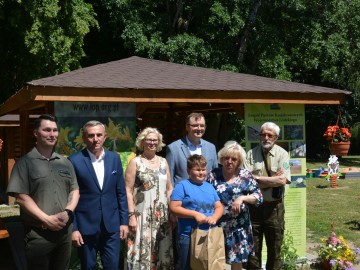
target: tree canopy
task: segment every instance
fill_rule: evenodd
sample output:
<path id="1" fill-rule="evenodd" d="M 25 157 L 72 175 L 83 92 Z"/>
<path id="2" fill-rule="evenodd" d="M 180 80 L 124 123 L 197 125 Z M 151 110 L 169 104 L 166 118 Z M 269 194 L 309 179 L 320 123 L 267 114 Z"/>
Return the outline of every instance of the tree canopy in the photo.
<path id="1" fill-rule="evenodd" d="M 0 76 L 1 100 L 2 101 L 19 89 L 26 81 L 69 71 L 80 67 L 80 61 L 85 55 L 83 48 L 84 42 L 84 36 L 89 32 L 91 27 L 96 27 L 97 23 L 93 7 L 89 4 L 85 3 L 81 0 L 69 0 L 65 1 L 45 0 L 38 1 L 26 0 L 1 0 L 0 5 L 0 66 L 1 72 Z"/>
<path id="2" fill-rule="evenodd" d="M 122 52 L 117 57 L 124 55 L 136 55 L 175 62 L 255 74 L 275 78 L 358 91 L 360 87 L 359 74 L 360 31 L 357 26 L 360 22 L 360 16 L 357 11 L 360 7 L 360 0 L 350 1 L 335 0 L 325 1 L 292 0 L 282 1 L 238 0 L 230 1 L 199 0 L 193 1 L 179 0 L 175 1 L 125 0 L 94 1 L 93 5 L 106 14 L 108 20 L 99 22 L 118 43 L 113 43 L 115 50 L 121 48 Z"/>

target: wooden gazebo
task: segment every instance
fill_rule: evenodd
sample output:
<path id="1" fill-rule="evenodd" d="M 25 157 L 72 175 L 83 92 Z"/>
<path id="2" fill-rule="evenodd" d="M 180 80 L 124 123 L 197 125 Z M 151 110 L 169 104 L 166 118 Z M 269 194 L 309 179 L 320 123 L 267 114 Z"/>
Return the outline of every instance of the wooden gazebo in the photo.
<path id="1" fill-rule="evenodd" d="M 150 125 L 155 121 L 158 128 L 163 128 L 169 132 L 164 134 L 169 142 L 179 137 L 184 125 L 184 118 L 190 111 L 221 112 L 233 111 L 242 116 L 244 103 L 279 103 L 323 105 L 328 104 L 336 105 L 342 103 L 344 99 L 350 92 L 342 90 L 303 84 L 244 74 L 190 66 L 142 58 L 134 56 L 129 58 L 80 69 L 54 76 L 28 82 L 15 94 L 0 106 L 0 116 L 11 114 L 20 115 L 19 125 L 6 126 L 2 124 L 0 118 L 0 137 L 6 140 L 1 160 L 3 168 L 8 168 L 16 158 L 25 153 L 30 149 L 33 143 L 30 135 L 33 117 L 42 113 L 52 113 L 55 101 L 68 102 L 78 101 L 85 102 L 136 102 L 136 114 L 139 128 Z M 6 186 L 8 170 L 2 170 L 2 178 Z"/>

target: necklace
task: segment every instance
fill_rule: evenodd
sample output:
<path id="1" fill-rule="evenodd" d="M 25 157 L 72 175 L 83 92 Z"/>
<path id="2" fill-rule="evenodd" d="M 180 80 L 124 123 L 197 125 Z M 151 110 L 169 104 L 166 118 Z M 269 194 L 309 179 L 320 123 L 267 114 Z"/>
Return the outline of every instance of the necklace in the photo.
<path id="1" fill-rule="evenodd" d="M 150 158 L 146 157 L 143 153 L 141 156 L 149 162 L 151 163 L 155 163 L 156 159 L 157 156 L 155 154 L 154 157 Z"/>

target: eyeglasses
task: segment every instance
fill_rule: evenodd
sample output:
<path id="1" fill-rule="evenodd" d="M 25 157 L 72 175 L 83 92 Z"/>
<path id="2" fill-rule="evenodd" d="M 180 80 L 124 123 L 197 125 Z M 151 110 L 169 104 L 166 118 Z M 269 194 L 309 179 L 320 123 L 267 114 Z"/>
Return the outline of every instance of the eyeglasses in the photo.
<path id="1" fill-rule="evenodd" d="M 199 127 L 200 128 L 204 128 L 207 126 L 204 124 L 187 124 L 193 128 Z"/>
<path id="2" fill-rule="evenodd" d="M 260 136 L 260 137 L 264 138 L 269 137 L 267 138 L 272 139 L 276 137 L 277 137 L 277 135 L 265 133 L 261 133 Z"/>
<path id="3" fill-rule="evenodd" d="M 147 143 L 158 143 L 159 140 L 157 139 L 145 139 L 144 141 Z"/>

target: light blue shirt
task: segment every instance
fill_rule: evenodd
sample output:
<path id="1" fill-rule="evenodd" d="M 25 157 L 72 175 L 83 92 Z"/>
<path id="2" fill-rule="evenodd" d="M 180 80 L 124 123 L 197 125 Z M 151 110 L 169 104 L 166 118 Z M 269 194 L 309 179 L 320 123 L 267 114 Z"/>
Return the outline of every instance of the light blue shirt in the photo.
<path id="1" fill-rule="evenodd" d="M 189 147 L 190 154 L 192 155 L 196 154 L 201 155 L 202 153 L 202 144 L 200 143 L 196 145 L 192 144 L 190 140 L 189 140 L 187 136 L 186 135 L 186 139 Z"/>

